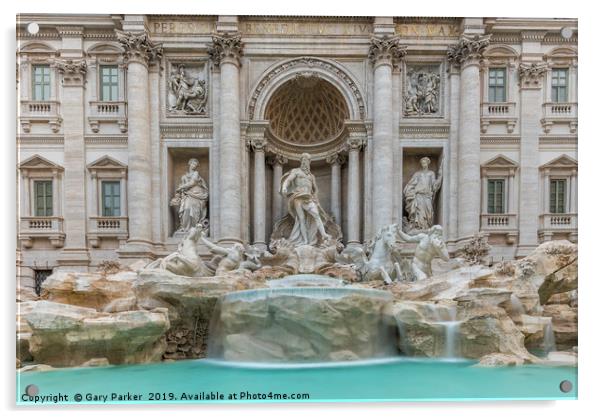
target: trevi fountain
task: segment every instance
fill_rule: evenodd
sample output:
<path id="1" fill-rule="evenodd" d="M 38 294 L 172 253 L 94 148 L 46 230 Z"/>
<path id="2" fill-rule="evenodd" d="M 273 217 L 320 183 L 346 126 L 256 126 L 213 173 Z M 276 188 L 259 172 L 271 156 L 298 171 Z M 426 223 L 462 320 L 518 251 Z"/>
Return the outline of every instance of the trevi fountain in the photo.
<path id="1" fill-rule="evenodd" d="M 295 389 L 296 373 L 305 378 L 329 377 L 343 387 L 337 392 L 323 387 L 320 400 L 366 399 L 484 398 L 507 394 L 498 386 L 514 378 L 512 371 L 528 371 L 537 380 L 575 379 L 577 342 L 577 246 L 567 241 L 548 241 L 523 259 L 484 266 L 487 244 L 477 235 L 454 259 L 448 254 L 441 225 L 433 225 L 433 198 L 441 184 L 441 174 L 428 169 L 429 157 L 421 159 L 422 166 L 404 189 L 409 217 L 402 222 L 383 227 L 366 245 L 343 245 L 341 229 L 320 204 L 315 178 L 311 171 L 311 155 L 302 154 L 299 166 L 281 176 L 280 192 L 286 204 L 287 214 L 276 222 L 268 248 L 239 244 L 224 248 L 208 239 L 206 214 L 207 186 L 195 170 L 198 162 L 191 160 L 173 199 L 179 219 L 180 242 L 175 252 L 149 263 L 138 261 L 127 267 L 107 262 L 95 273 L 58 272 L 46 280 L 40 299 L 19 302 L 17 322 L 17 362 L 21 382 L 43 386 L 47 380 L 55 388 L 95 388 L 94 380 L 118 382 L 117 387 L 125 389 L 139 373 L 150 367 L 146 390 L 174 391 L 158 383 L 170 383 L 177 388 L 196 371 L 204 375 L 204 388 L 225 392 L 233 385 L 228 380 L 236 370 L 247 387 Z M 409 386 L 406 382 L 422 382 L 426 377 L 458 380 L 474 390 L 456 391 Z M 346 380 L 359 380 L 362 393 L 344 390 Z M 520 387 L 519 391 L 536 398 L 551 391 Z M 214 256 L 204 260 L 196 248 L 205 245 Z M 401 250 L 404 244 L 414 246 L 413 256 L 406 257 Z M 388 387 L 404 390 L 402 398 Z M 489 390 L 487 379 L 499 382 Z"/>

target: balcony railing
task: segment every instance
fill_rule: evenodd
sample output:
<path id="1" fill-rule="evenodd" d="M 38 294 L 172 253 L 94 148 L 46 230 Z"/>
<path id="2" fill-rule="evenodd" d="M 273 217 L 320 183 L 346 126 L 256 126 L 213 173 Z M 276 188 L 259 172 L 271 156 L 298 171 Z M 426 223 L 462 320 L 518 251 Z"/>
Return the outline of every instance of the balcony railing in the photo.
<path id="1" fill-rule="evenodd" d="M 92 131 L 96 133 L 100 130 L 100 124 L 104 122 L 113 123 L 117 123 L 122 133 L 123 132 L 127 132 L 127 103 L 122 101 L 112 101 L 108 102 L 100 101 L 90 101 L 90 115 L 88 118 Z"/>
<path id="2" fill-rule="evenodd" d="M 58 132 L 60 128 L 61 120 L 58 101 L 37 101 L 25 100 L 20 102 L 20 113 L 19 118 L 22 128 L 25 133 L 29 133 L 31 130 L 31 124 L 37 122 L 48 123 L 54 133 Z"/>
<path id="3" fill-rule="evenodd" d="M 500 231 L 517 230 L 517 218 L 516 214 L 481 214 L 481 229 L 484 230 L 496 231 Z"/>
<path id="4" fill-rule="evenodd" d="M 125 241 L 128 236 L 128 217 L 108 217 L 98 216 L 96 217 L 90 217 L 88 221 L 88 239 L 92 247 L 98 247 L 101 239 L 106 238 L 114 238 L 120 241 Z"/>
<path id="5" fill-rule="evenodd" d="M 488 233 L 506 234 L 506 240 L 509 244 L 513 244 L 518 236 L 517 215 L 515 214 L 481 214 L 481 231 Z"/>
<path id="6" fill-rule="evenodd" d="M 517 122 L 516 109 L 516 104 L 513 102 L 486 102 L 481 104 L 481 129 L 482 133 L 486 133 L 490 124 L 493 123 L 506 123 L 508 134 L 513 132 Z"/>
<path id="7" fill-rule="evenodd" d="M 553 229 L 558 230 L 577 229 L 577 214 L 542 214 L 540 217 L 540 229 Z"/>
<path id="8" fill-rule="evenodd" d="M 33 244 L 33 240 L 37 238 L 44 238 L 49 239 L 52 245 L 57 248 L 63 245 L 65 236 L 63 226 L 63 218 L 58 216 L 38 217 L 21 217 L 19 228 L 19 238 L 25 247 L 31 247 Z"/>
<path id="9" fill-rule="evenodd" d="M 539 236 L 544 241 L 552 240 L 555 233 L 568 233 L 568 239 L 575 242 L 578 229 L 578 217 L 576 213 L 556 214 L 547 213 L 540 215 Z"/>
<path id="10" fill-rule="evenodd" d="M 568 124 L 571 133 L 575 133 L 577 129 L 578 108 L 577 103 L 570 103 L 543 103 L 543 112 L 542 125 L 546 133 L 550 132 L 554 124 Z"/>

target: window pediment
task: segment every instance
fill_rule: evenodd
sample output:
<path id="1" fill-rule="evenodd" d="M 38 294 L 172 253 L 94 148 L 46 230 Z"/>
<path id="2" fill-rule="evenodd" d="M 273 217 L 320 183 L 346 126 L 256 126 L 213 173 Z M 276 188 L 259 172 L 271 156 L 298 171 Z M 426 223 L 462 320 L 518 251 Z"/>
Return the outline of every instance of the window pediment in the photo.
<path id="1" fill-rule="evenodd" d="M 42 171 L 63 171 L 64 169 L 63 167 L 42 157 L 38 155 L 34 155 L 19 164 L 19 169 L 31 171 L 31 170 Z"/>
<path id="2" fill-rule="evenodd" d="M 91 163 L 87 166 L 88 170 L 92 173 L 103 172 L 116 172 L 120 174 L 124 174 L 127 170 L 127 166 L 115 159 L 107 155 L 102 157 Z"/>
<path id="3" fill-rule="evenodd" d="M 518 168 L 519 167 L 518 163 L 514 161 L 503 155 L 499 155 L 484 163 L 481 167 L 481 172 L 485 175 L 490 175 L 506 176 L 513 175 Z"/>
<path id="4" fill-rule="evenodd" d="M 540 170 L 547 170 L 545 169 L 551 170 L 574 169 L 578 169 L 578 162 L 574 159 L 567 155 L 562 155 L 541 166 L 540 165 Z"/>

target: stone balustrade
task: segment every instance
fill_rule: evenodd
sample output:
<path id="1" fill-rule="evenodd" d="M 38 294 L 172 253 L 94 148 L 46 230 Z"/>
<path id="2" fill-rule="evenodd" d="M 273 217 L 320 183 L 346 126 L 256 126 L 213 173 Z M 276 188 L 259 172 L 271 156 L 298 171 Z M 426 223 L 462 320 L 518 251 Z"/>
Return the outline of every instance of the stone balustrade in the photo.
<path id="1" fill-rule="evenodd" d="M 550 133 L 554 124 L 568 124 L 570 133 L 576 133 L 577 128 L 578 108 L 577 103 L 572 103 L 568 102 L 564 103 L 549 102 L 543 104 L 543 115 L 541 123 L 545 133 Z"/>
<path id="2" fill-rule="evenodd" d="M 62 120 L 60 114 L 60 101 L 42 101 L 22 100 L 20 103 L 20 110 L 19 119 L 21 127 L 24 133 L 31 133 L 31 125 L 34 123 L 48 123 L 53 133 L 57 133 L 60 128 Z"/>
<path id="3" fill-rule="evenodd" d="M 512 244 L 514 243 L 518 234 L 518 218 L 517 214 L 481 214 L 481 231 L 488 233 L 505 234 L 507 243 Z"/>
<path id="4" fill-rule="evenodd" d="M 120 243 L 124 243 L 128 236 L 128 217 L 116 217 L 94 216 L 88 218 L 88 232 L 87 236 L 89 244 L 93 247 L 99 247 L 101 239 L 117 239 Z"/>
<path id="5" fill-rule="evenodd" d="M 127 132 L 127 102 L 121 101 L 113 101 L 109 102 L 97 101 L 89 101 L 90 108 L 88 120 L 91 128 L 94 133 L 99 133 L 101 123 L 117 123 L 122 133 Z"/>
<path id="6" fill-rule="evenodd" d="M 541 241 L 548 241 L 553 239 L 554 234 L 559 233 L 564 234 L 568 234 L 569 240 L 576 241 L 578 225 L 578 215 L 574 213 L 567 213 L 563 214 L 553 213 L 547 213 L 545 214 L 541 214 L 539 218 L 539 236 Z"/>
<path id="7" fill-rule="evenodd" d="M 512 133 L 517 123 L 516 104 L 515 102 L 485 102 L 481 104 L 481 132 L 486 133 L 490 124 L 495 123 L 505 123 L 507 128 L 507 133 Z"/>
<path id="8" fill-rule="evenodd" d="M 62 247 L 64 243 L 65 235 L 63 226 L 64 222 L 62 217 L 56 216 L 39 217 L 35 216 L 20 217 L 19 234 L 19 238 L 25 248 L 32 248 L 34 239 L 48 239 L 51 243 L 53 247 L 57 248 Z"/>

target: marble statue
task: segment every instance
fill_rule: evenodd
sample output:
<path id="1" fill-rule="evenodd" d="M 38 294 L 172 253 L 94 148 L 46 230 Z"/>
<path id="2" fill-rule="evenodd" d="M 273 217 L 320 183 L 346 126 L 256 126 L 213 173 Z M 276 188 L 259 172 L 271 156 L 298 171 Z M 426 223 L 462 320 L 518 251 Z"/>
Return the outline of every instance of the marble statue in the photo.
<path id="1" fill-rule="evenodd" d="M 206 113 L 207 99 L 207 90 L 205 80 L 202 80 L 200 75 L 192 81 L 186 78 L 184 65 L 179 65 L 177 69 L 173 71 L 169 78 L 170 106 L 169 111 L 179 111 L 188 114 L 202 114 Z"/>
<path id="2" fill-rule="evenodd" d="M 425 233 L 419 233 L 415 235 L 410 235 L 405 233 L 399 228 L 399 234 L 403 241 L 409 242 L 418 243 L 411 265 L 412 273 L 416 280 L 421 280 L 432 276 L 431 263 L 434 258 L 439 257 L 445 261 L 449 261 L 449 256 L 447 248 L 443 238 L 443 228 L 439 225 L 434 225 Z"/>
<path id="3" fill-rule="evenodd" d="M 178 250 L 163 258 L 157 259 L 146 266 L 146 269 L 156 269 L 165 270 L 177 275 L 190 277 L 207 276 L 213 275 L 210 270 L 205 264 L 197 252 L 196 246 L 199 239 L 205 234 L 205 229 L 201 224 L 197 224 L 188 230 L 188 235 L 178 244 Z"/>
<path id="4" fill-rule="evenodd" d="M 401 259 L 396 255 L 395 244 L 397 239 L 398 225 L 394 224 L 382 227 L 368 246 L 368 255 L 359 247 L 349 247 L 339 256 L 337 256 L 337 262 L 351 264 L 355 265 L 361 276 L 362 280 L 367 281 L 382 280 L 387 284 L 392 284 L 393 278 L 400 280 L 403 278 L 399 261 Z"/>
<path id="5" fill-rule="evenodd" d="M 407 230 L 427 230 L 433 225 L 434 215 L 434 199 L 441 186 L 442 180 L 442 172 L 443 158 L 441 161 L 437 176 L 432 170 L 429 170 L 430 158 L 424 157 L 420 159 L 421 170 L 415 172 L 403 190 L 404 195 L 405 207 L 408 215 L 407 219 L 408 223 Z"/>
<path id="6" fill-rule="evenodd" d="M 200 238 L 201 242 L 207 246 L 212 254 L 216 256 L 212 262 L 212 264 L 218 263 L 215 272 L 215 276 L 221 276 L 231 271 L 244 270 L 253 271 L 260 268 L 261 264 L 259 260 L 259 255 L 252 249 L 251 251 L 247 252 L 244 246 L 239 243 L 234 244 L 231 248 L 225 248 L 217 245 L 208 240 L 206 236 L 206 232 L 203 232 Z"/>
<path id="7" fill-rule="evenodd" d="M 404 114 L 410 116 L 428 114 L 435 114 L 439 111 L 440 81 L 440 76 L 437 71 L 419 70 L 409 70 L 407 80 L 407 93 L 404 99 L 405 103 Z"/>
<path id="8" fill-rule="evenodd" d="M 201 223 L 205 225 L 207 224 L 208 187 L 205 181 L 198 172 L 199 161 L 193 158 L 188 161 L 188 171 L 181 177 L 180 182 L 176 189 L 175 195 L 171 200 L 170 205 L 178 208 L 178 215 L 179 221 L 178 232 L 185 232 L 197 224 Z"/>
<path id="9" fill-rule="evenodd" d="M 283 175 L 281 182 L 281 193 L 287 200 L 288 214 L 276 223 L 272 240 L 283 238 L 287 239 L 293 246 L 330 244 L 333 240 L 339 240 L 342 236 L 340 228 L 324 210 L 318 200 L 318 190 L 314 175 L 310 171 L 311 156 L 305 152 L 301 156 L 301 163 L 299 168 L 295 168 Z"/>

